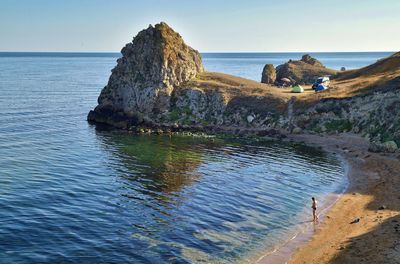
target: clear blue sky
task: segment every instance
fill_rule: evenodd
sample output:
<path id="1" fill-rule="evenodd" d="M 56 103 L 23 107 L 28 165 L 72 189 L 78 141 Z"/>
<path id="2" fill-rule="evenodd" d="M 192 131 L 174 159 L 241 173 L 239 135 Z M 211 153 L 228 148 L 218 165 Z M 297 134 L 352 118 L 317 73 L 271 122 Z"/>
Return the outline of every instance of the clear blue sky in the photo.
<path id="1" fill-rule="evenodd" d="M 200 51 L 373 51 L 396 51 L 400 49 L 400 0 L 288 0 L 256 0 L 252 1 L 220 0 L 100 0 L 0 0 L 0 51 L 119 51 L 124 44 L 131 41 L 136 32 L 160 21 L 165 21 L 183 36 L 186 42 Z"/>

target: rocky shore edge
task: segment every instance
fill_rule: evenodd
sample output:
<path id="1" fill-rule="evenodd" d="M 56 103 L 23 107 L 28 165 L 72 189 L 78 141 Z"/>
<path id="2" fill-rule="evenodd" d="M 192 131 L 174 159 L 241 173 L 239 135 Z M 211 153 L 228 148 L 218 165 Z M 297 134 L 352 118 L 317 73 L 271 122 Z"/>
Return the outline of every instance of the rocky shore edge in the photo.
<path id="1" fill-rule="evenodd" d="M 348 189 L 329 211 L 323 223 L 318 226 L 313 238 L 298 249 L 289 263 L 395 263 L 400 258 L 399 253 L 398 233 L 400 229 L 399 186 L 400 157 L 396 154 L 400 140 L 400 52 L 360 69 L 337 72 L 326 68 L 318 61 L 306 55 L 299 61 L 290 61 L 276 68 L 266 65 L 261 83 L 225 74 L 205 72 L 199 52 L 185 44 L 181 36 L 165 23 L 159 23 L 142 31 L 121 50 L 122 55 L 98 99 L 98 106 L 88 114 L 88 121 L 101 129 L 105 127 L 131 133 L 182 134 L 195 136 L 224 135 L 232 137 L 250 137 L 299 141 L 342 154 L 350 165 L 349 178 L 350 184 Z M 277 78 L 287 77 L 298 83 L 308 83 L 318 74 L 333 74 L 332 89 L 325 93 L 308 92 L 296 95 L 275 86 Z"/>
<path id="2" fill-rule="evenodd" d="M 290 134 L 306 134 L 333 135 L 348 132 L 363 135 L 370 143 L 370 150 L 377 152 L 397 152 L 400 139 L 400 52 L 359 70 L 344 71 L 336 74 L 331 91 L 324 93 L 309 93 L 294 95 L 271 84 L 261 83 L 225 74 L 208 72 L 204 69 L 199 52 L 185 44 L 181 36 L 164 22 L 140 31 L 135 38 L 122 49 L 122 56 L 117 62 L 117 66 L 113 69 L 107 85 L 103 89 L 98 99 L 98 106 L 88 114 L 88 121 L 99 126 L 106 126 L 135 133 L 159 133 L 196 132 L 212 134 L 217 133 L 231 133 L 237 136 L 273 136 L 282 138 Z M 312 77 L 309 73 L 319 74 L 319 70 L 331 72 L 318 61 L 306 55 L 299 61 L 290 61 L 276 68 L 276 73 L 281 77 L 287 75 L 298 82 L 309 82 Z M 272 82 L 273 76 L 266 79 Z"/>

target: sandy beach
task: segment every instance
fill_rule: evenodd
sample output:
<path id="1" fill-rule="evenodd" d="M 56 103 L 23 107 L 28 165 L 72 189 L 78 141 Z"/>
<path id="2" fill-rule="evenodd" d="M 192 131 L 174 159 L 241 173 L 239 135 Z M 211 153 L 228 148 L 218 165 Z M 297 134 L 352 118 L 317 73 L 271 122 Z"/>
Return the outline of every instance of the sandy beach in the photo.
<path id="1" fill-rule="evenodd" d="M 303 141 L 308 144 L 318 145 L 329 151 L 337 153 L 346 159 L 349 166 L 348 176 L 349 180 L 349 188 L 329 210 L 323 220 L 316 227 L 311 238 L 307 239 L 292 255 L 289 262 L 294 264 L 327 263 L 400 263 L 400 154 L 380 154 L 368 152 L 368 141 L 358 136 L 350 135 L 321 136 L 317 135 L 297 135 L 290 136 L 290 140 Z M 267 256 L 261 259 L 256 263 L 280 263 L 281 259 Z"/>

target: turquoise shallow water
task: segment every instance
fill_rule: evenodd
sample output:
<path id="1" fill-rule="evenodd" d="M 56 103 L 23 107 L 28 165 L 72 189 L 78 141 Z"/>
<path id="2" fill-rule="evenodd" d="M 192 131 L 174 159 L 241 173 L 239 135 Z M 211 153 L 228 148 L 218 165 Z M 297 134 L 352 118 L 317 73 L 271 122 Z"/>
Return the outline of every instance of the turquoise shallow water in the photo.
<path id="1" fill-rule="evenodd" d="M 159 136 L 135 136 L 96 130 L 86 122 L 87 112 L 95 106 L 98 94 L 107 81 L 111 69 L 115 64 L 115 56 L 4 56 L 0 56 L 0 263 L 197 263 L 203 261 L 229 263 L 245 259 L 259 248 L 271 248 L 285 241 L 295 231 L 291 228 L 305 219 L 304 211 L 308 209 L 310 196 L 322 197 L 327 193 L 340 191 L 345 184 L 341 163 L 336 157 L 309 147 L 265 142 Z"/>

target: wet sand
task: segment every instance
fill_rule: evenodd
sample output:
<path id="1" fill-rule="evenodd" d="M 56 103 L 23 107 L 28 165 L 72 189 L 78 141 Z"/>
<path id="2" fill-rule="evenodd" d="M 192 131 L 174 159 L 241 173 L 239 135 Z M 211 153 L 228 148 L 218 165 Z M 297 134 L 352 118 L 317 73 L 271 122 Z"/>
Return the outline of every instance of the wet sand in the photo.
<path id="1" fill-rule="evenodd" d="M 297 264 L 322 263 L 400 263 L 400 154 L 380 154 L 368 152 L 368 141 L 358 136 L 345 134 L 332 136 L 306 135 L 292 135 L 288 138 L 297 141 L 303 141 L 308 144 L 322 146 L 325 150 L 337 153 L 345 159 L 348 165 L 349 186 L 345 192 L 334 205 L 330 208 L 325 216 L 319 223 L 303 233 L 275 252 L 259 259 L 256 263 L 260 264 L 291 263 Z"/>

